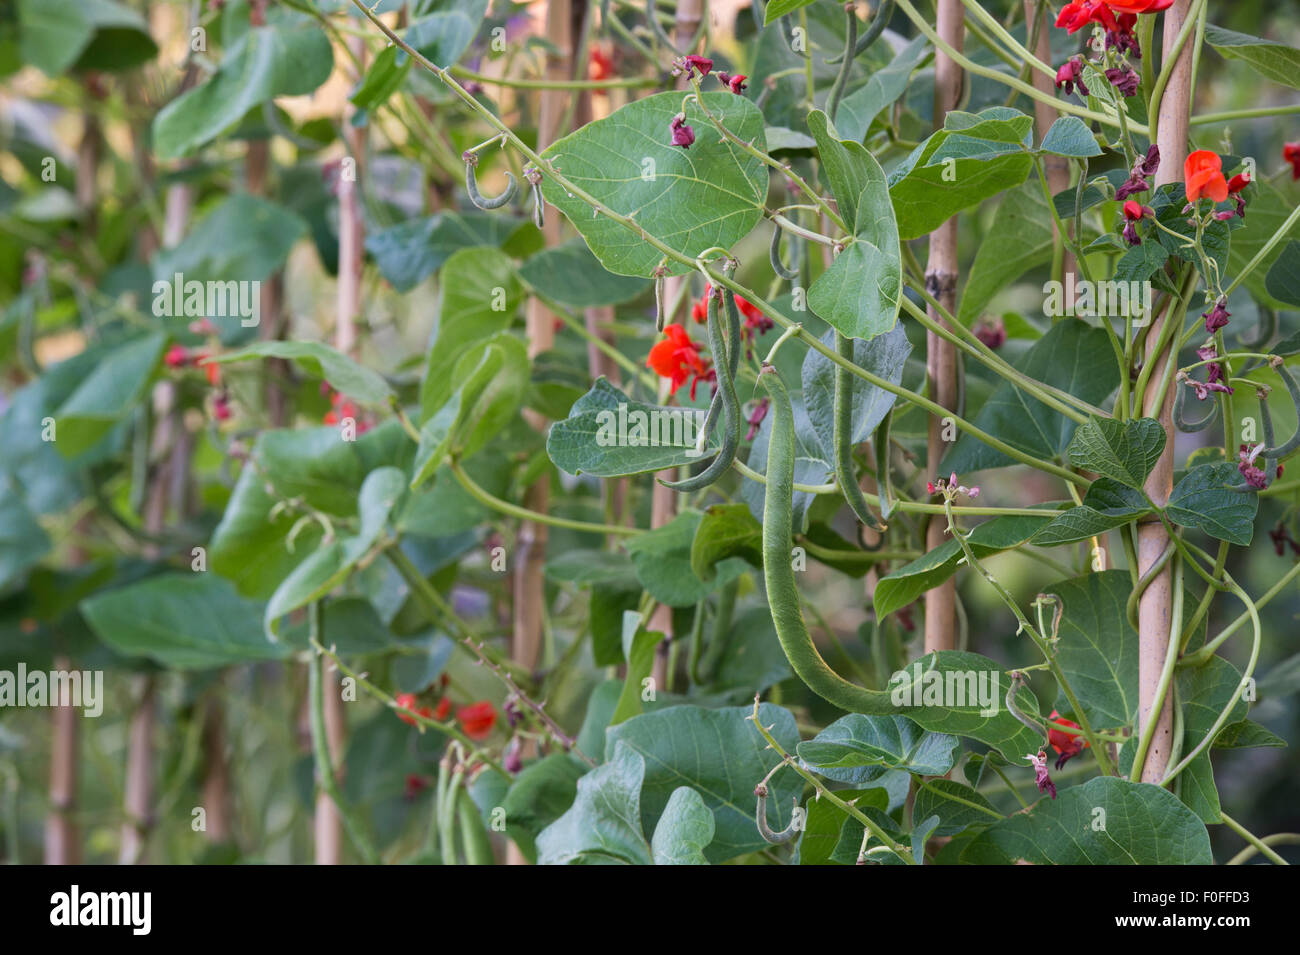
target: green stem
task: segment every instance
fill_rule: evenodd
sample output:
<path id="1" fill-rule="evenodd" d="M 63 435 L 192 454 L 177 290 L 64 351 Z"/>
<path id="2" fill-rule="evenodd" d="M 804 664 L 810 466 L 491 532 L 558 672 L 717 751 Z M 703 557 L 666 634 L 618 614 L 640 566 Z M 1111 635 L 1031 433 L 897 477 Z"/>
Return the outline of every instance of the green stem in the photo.
<path id="1" fill-rule="evenodd" d="M 313 655 L 309 667 L 309 683 L 310 721 L 317 782 L 333 803 L 354 846 L 366 864 L 378 864 L 379 857 L 356 816 L 345 802 L 339 789 L 329 749 L 325 720 L 324 685 L 324 654 L 318 652 Z M 309 624 L 312 642 L 319 647 L 320 621 L 320 604 L 317 600 L 308 606 Z"/>
<path id="2" fill-rule="evenodd" d="M 454 477 L 474 499 L 494 510 L 515 518 L 567 529 L 594 534 L 634 536 L 644 532 L 639 528 L 621 525 L 597 523 L 565 518 L 531 510 L 497 498 L 473 481 L 458 460 L 452 459 L 448 465 Z"/>

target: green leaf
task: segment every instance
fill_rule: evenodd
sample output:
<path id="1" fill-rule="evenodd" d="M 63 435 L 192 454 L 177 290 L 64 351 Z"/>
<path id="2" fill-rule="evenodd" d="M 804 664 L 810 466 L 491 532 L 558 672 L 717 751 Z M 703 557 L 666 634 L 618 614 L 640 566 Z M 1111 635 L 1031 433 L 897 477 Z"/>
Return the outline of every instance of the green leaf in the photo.
<path id="1" fill-rule="evenodd" d="M 167 338 L 161 334 L 148 334 L 123 343 L 104 356 L 70 396 L 64 401 L 55 414 L 56 437 L 55 446 L 64 457 L 74 457 L 92 447 L 120 421 L 144 397 L 157 369 Z"/>
<path id="2" fill-rule="evenodd" d="M 1238 59 L 1246 63 L 1259 74 L 1272 81 L 1294 89 L 1300 89 L 1300 52 L 1288 44 L 1271 41 L 1208 24 L 1205 27 L 1205 41 L 1226 59 Z"/>
<path id="3" fill-rule="evenodd" d="M 802 8 L 811 4 L 814 0 L 770 0 L 764 11 L 764 26 L 768 26 L 781 17 L 798 11 Z"/>
<path id="4" fill-rule="evenodd" d="M 1226 724 L 1216 737 L 1213 747 L 1217 749 L 1229 749 L 1262 747 L 1279 748 L 1288 746 L 1287 742 L 1262 725 L 1248 719 Z"/>
<path id="5" fill-rule="evenodd" d="M 212 362 L 226 363 L 261 357 L 275 357 L 290 360 L 310 374 L 323 379 L 336 391 L 354 400 L 371 405 L 385 405 L 395 393 L 382 376 L 323 343 L 303 341 L 264 341 L 213 357 Z"/>
<path id="6" fill-rule="evenodd" d="M 245 299 L 246 289 L 232 288 L 224 283 L 263 281 L 284 265 L 294 244 L 307 234 L 307 225 L 298 215 L 281 205 L 252 195 L 237 193 L 223 200 L 191 228 L 183 240 L 173 248 L 161 251 L 154 260 L 154 314 L 175 318 L 176 275 L 180 273 L 186 285 L 195 280 L 222 284 L 211 286 L 221 297 L 215 299 L 216 311 L 208 308 L 200 313 L 216 322 L 223 318 L 253 319 L 243 312 L 261 308 L 254 295 L 251 301 Z M 182 304 L 186 297 L 182 285 Z"/>
<path id="7" fill-rule="evenodd" d="M 703 413 L 695 408 L 655 406 L 633 401 L 602 377 L 596 381 L 590 392 L 573 405 L 568 418 L 553 424 L 547 438 L 547 453 L 553 463 L 562 470 L 575 475 L 586 473 L 603 478 L 645 473 L 696 463 L 703 458 L 695 450 Z M 717 452 L 719 439 L 715 430 L 705 454 Z"/>
<path id="8" fill-rule="evenodd" d="M 1017 720 L 1005 707 L 1004 667 L 981 655 L 962 651 L 940 651 L 925 655 L 890 677 L 891 700 L 899 712 L 929 731 L 973 738 L 1001 752 L 1010 761 L 1020 761 L 1025 753 L 1042 747 L 1042 738 Z M 1039 714 L 1037 698 L 1023 685 L 1015 698 L 1022 713 Z"/>
<path id="9" fill-rule="evenodd" d="M 382 105 L 400 88 L 411 68 L 413 62 L 405 51 L 396 46 L 390 45 L 377 56 L 350 97 L 351 102 L 359 109 L 368 111 Z"/>
<path id="10" fill-rule="evenodd" d="M 147 22 L 135 11 L 112 0 L 18 0 L 16 9 L 21 58 L 53 78 L 75 64 L 82 69 L 118 69 L 139 64 L 153 57 L 158 50 L 149 35 Z"/>
<path id="11" fill-rule="evenodd" d="M 1248 546 L 1253 538 L 1254 521 L 1259 502 L 1257 494 L 1231 490 L 1229 487 L 1243 483 L 1236 465 L 1226 462 L 1192 467 L 1173 489 L 1165 512 L 1171 521 L 1182 526 L 1198 528 L 1213 537 L 1240 546 Z"/>
<path id="12" fill-rule="evenodd" d="M 1165 432 L 1157 420 L 1150 418 L 1123 421 L 1090 416 L 1076 431 L 1068 449 L 1069 460 L 1073 466 L 1098 473 L 1134 489 L 1140 489 L 1163 451 L 1166 441 Z"/>
<path id="13" fill-rule="evenodd" d="M 761 161 L 720 136 L 694 100 L 686 104 L 686 121 L 696 132 L 696 142 L 687 149 L 671 145 L 670 123 L 684 105 L 681 92 L 665 92 L 631 102 L 604 119 L 596 120 L 549 146 L 542 155 L 567 179 L 617 213 L 633 216 L 643 232 L 691 258 L 712 247 L 730 248 L 753 229 L 761 217 L 768 188 L 768 173 Z M 546 200 L 565 214 L 610 273 L 650 278 L 664 256 L 641 237 L 606 216 L 592 216 L 589 204 L 575 196 L 571 197 L 552 179 L 544 176 L 541 187 Z M 702 95 L 703 105 L 740 140 L 764 148 L 763 115 L 749 99 L 726 92 L 709 92 Z M 669 261 L 668 274 L 684 274 L 690 267 Z"/>
<path id="14" fill-rule="evenodd" d="M 1275 235 L 1281 233 L 1284 239 L 1300 239 L 1300 223 L 1294 223 L 1283 233 L 1283 228 L 1294 204 L 1277 188 L 1266 182 L 1259 182 L 1247 188 L 1256 191 L 1255 197 L 1251 200 L 1249 214 L 1241 227 L 1233 231 L 1226 274 L 1235 275 L 1242 273 L 1245 267 Z M 1277 298 L 1268 291 L 1268 276 L 1277 262 L 1288 249 L 1290 242 L 1282 241 L 1273 246 L 1244 280 L 1244 284 L 1259 303 L 1277 309 L 1295 307 L 1288 302 Z"/>
<path id="15" fill-rule="evenodd" d="M 1078 320 L 1058 322 L 1015 363 L 1017 369 L 1035 380 L 1048 382 L 1096 406 L 1119 385 L 1119 369 L 1105 331 Z M 975 415 L 974 425 L 1040 460 L 1053 460 L 1069 445 L 1076 423 L 1023 392 L 1008 381 L 1003 381 Z M 940 473 L 955 471 L 959 474 L 1011 464 L 1013 459 L 964 434 L 945 458 L 939 469 Z"/>
<path id="16" fill-rule="evenodd" d="M 1300 242 L 1290 240 L 1284 247 L 1268 270 L 1265 281 L 1265 288 L 1269 295 L 1291 307 L 1300 307 Z"/>
<path id="17" fill-rule="evenodd" d="M 877 584 L 873 597 L 877 618 L 881 619 L 917 599 L 923 592 L 937 586 L 954 574 L 962 554 L 959 542 L 952 539 L 885 576 Z M 1053 518 L 1054 512 L 1046 509 L 1042 517 L 1018 516 L 998 517 L 976 526 L 969 537 L 969 543 L 977 558 L 1022 545 Z"/>
<path id="18" fill-rule="evenodd" d="M 1031 156 L 1013 145 L 1023 140 L 1024 115 L 1001 107 L 993 107 L 978 114 L 954 122 L 963 128 L 960 133 L 948 127 L 933 134 L 914 151 L 890 177 L 890 194 L 897 214 L 900 238 L 906 240 L 926 235 L 957 213 L 1024 181 L 1034 165 Z M 996 138 L 987 140 L 976 138 L 977 134 Z"/>
<path id="19" fill-rule="evenodd" d="M 225 52 L 217 73 L 207 82 L 182 94 L 162 108 L 153 121 L 153 146 L 159 160 L 170 160 L 188 156 L 242 119 L 252 109 L 276 97 L 309 94 L 327 80 L 334 66 L 330 40 L 311 17 L 278 9 L 265 26 L 250 27 Z"/>
<path id="20" fill-rule="evenodd" d="M 513 836 L 519 828 L 533 838 L 559 818 L 574 804 L 579 780 L 587 773 L 587 767 L 568 753 L 553 753 L 526 766 L 514 779 L 501 805 L 505 813 L 507 830 Z"/>
<path id="21" fill-rule="evenodd" d="M 797 756 L 816 772 L 820 767 L 845 768 L 880 766 L 904 770 L 917 775 L 944 775 L 953 767 L 959 745 L 957 738 L 946 734 L 925 732 L 918 724 L 903 716 L 874 716 L 851 714 L 837 720 L 812 739 L 798 743 Z"/>
<path id="22" fill-rule="evenodd" d="M 1044 138 L 1040 148 L 1042 152 L 1073 158 L 1089 158 L 1104 154 L 1088 125 L 1076 116 L 1064 116 L 1055 121 Z"/>
<path id="23" fill-rule="evenodd" d="M 839 140 L 824 113 L 815 109 L 809 114 L 808 125 L 817 142 L 822 163 L 842 216 L 853 231 L 853 240 L 808 290 L 808 306 L 819 316 L 848 337 L 870 339 L 895 327 L 902 288 L 901 250 L 893 208 L 890 202 L 886 177 L 878 162 L 860 143 Z"/>
<path id="24" fill-rule="evenodd" d="M 716 864 L 766 847 L 754 823 L 754 787 L 780 762 L 748 719 L 753 705 L 715 709 L 679 705 L 641 715 L 606 731 L 606 756 L 617 758 L 619 748 L 628 747 L 644 758 L 645 775 L 639 804 L 643 831 L 653 831 L 673 792 L 684 784 L 697 790 L 714 817 L 716 832 L 713 840 L 703 851 L 709 862 Z M 773 829 L 784 829 L 790 822 L 794 797 L 802 791 L 803 782 L 792 770 L 780 769 L 769 782 L 768 815 Z M 799 741 L 793 714 L 766 702 L 759 707 L 758 717 L 787 752 Z"/>
<path id="25" fill-rule="evenodd" d="M 648 630 L 641 625 L 641 614 L 634 610 L 629 610 L 623 614 L 622 635 L 623 656 L 627 664 L 623 689 L 608 725 L 614 726 L 642 713 L 643 709 L 642 701 L 643 683 L 651 674 L 658 645 L 665 639 L 662 632 Z"/>
<path id="26" fill-rule="evenodd" d="M 1141 282 L 1149 280 L 1154 274 L 1163 268 L 1169 257 L 1169 251 L 1158 242 L 1146 241 L 1138 245 L 1127 248 L 1116 264 L 1114 280 L 1120 282 Z"/>
<path id="27" fill-rule="evenodd" d="M 805 807 L 805 827 L 799 841 L 799 865 L 842 864 L 836 856 L 835 850 L 842 840 L 842 834 L 849 839 L 856 835 L 860 843 L 864 827 L 829 800 L 809 798 Z M 882 812 L 887 808 L 888 797 L 882 788 L 858 790 L 839 790 L 836 795 L 846 802 L 852 800 L 854 806 L 865 812 L 872 809 Z"/>
<path id="28" fill-rule="evenodd" d="M 696 575 L 692 568 L 692 553 L 693 543 L 702 520 L 700 512 L 688 509 L 681 512 L 668 523 L 631 539 L 626 545 L 640 583 L 658 602 L 673 606 L 692 606 L 719 587 L 739 576 L 749 566 L 741 557 L 728 557 L 715 566 L 712 579 L 706 581 Z"/>
<path id="29" fill-rule="evenodd" d="M 519 275 L 527 285 L 546 298 L 573 308 L 583 308 L 619 304 L 633 299 L 646 290 L 648 284 L 645 280 L 607 272 L 587 246 L 579 241 L 544 250 L 529 258 L 519 269 Z"/>
<path id="30" fill-rule="evenodd" d="M 824 457 L 830 459 L 834 452 L 834 383 L 836 364 L 815 349 L 807 349 L 801 372 L 804 403 Z M 868 341 L 855 338 L 853 360 L 856 365 L 894 384 L 900 383 L 911 346 L 902 325 L 896 325 L 893 329 Z M 857 443 L 868 440 L 897 400 L 897 396 L 856 376 L 851 376 L 850 397 L 852 408 L 852 424 L 851 441 Z M 833 332 L 828 332 L 821 340 L 830 347 L 834 346 Z"/>
<path id="31" fill-rule="evenodd" d="M 462 355 L 450 378 L 454 392 L 445 404 L 422 426 L 410 486 L 416 489 L 433 475 L 450 456 L 465 460 L 480 450 L 516 417 L 522 404 L 529 379 L 530 365 L 526 348 L 519 340 L 503 332 Z"/>
<path id="32" fill-rule="evenodd" d="M 708 865 L 704 851 L 714 838 L 715 826 L 713 815 L 698 792 L 689 786 L 682 786 L 673 791 L 655 830 L 651 842 L 653 860 L 655 865 Z"/>
<path id="33" fill-rule="evenodd" d="M 1232 706 L 1224 733 L 1233 723 L 1244 720 L 1249 707 L 1243 696 L 1242 674 L 1233 664 L 1219 656 L 1213 656 L 1201 666 L 1179 669 L 1175 675 L 1178 699 L 1182 703 L 1183 727 L 1183 753 L 1190 752 L 1203 740 L 1224 709 Z M 1212 749 L 1208 747 L 1179 774 L 1178 796 L 1205 822 L 1212 824 L 1221 822 L 1221 807 L 1210 755 Z"/>
<path id="34" fill-rule="evenodd" d="M 753 567 L 762 567 L 762 527 L 745 503 L 711 505 L 706 509 L 698 525 L 691 545 L 690 566 L 695 576 L 701 580 L 713 578 L 715 565 L 729 557 L 740 557 Z"/>
<path id="35" fill-rule="evenodd" d="M 399 292 L 408 292 L 441 267 L 454 252 L 474 246 L 500 246 L 521 224 L 521 220 L 503 213 L 469 212 L 443 212 L 432 216 L 415 219 L 367 234 L 365 246 L 384 278 Z M 466 263 L 463 259 L 449 274 L 459 276 Z M 502 275 L 510 276 L 511 270 L 497 270 Z"/>
<path id="36" fill-rule="evenodd" d="M 8 481 L 0 480 L 0 541 L 0 593 L 6 592 L 10 585 L 40 561 L 52 546 L 51 540 L 20 497 L 8 486 Z"/>
<path id="37" fill-rule="evenodd" d="M 1126 603 L 1132 588 L 1128 571 L 1110 570 L 1062 581 L 1046 589 L 1046 593 L 1058 595 L 1063 605 L 1056 649 L 1056 659 L 1092 726 L 1099 729 L 1124 727 L 1133 723 L 1137 716 L 1138 694 L 1137 677 L 1138 639 L 1127 618 Z M 1049 606 L 1046 615 L 1055 612 Z"/>
<path id="38" fill-rule="evenodd" d="M 941 778 L 923 781 L 917 790 L 913 807 L 913 819 L 938 816 L 939 823 L 932 834 L 938 836 L 950 836 L 973 826 L 985 827 L 1003 817 L 984 796 L 974 789 L 957 781 Z"/>
<path id="39" fill-rule="evenodd" d="M 641 791 L 646 769 L 645 759 L 633 747 L 623 744 L 614 746 L 607 762 L 577 780 L 575 798 L 570 809 L 537 835 L 538 864 L 615 864 L 646 865 L 652 863 L 652 851 L 642 834 Z"/>
<path id="40" fill-rule="evenodd" d="M 856 142 L 862 141 L 876 117 L 905 93 L 914 70 L 931 55 L 931 49 L 927 39 L 919 34 L 900 50 L 888 65 L 871 73 L 866 83 L 843 98 L 837 114 L 837 129 L 845 139 Z"/>
<path id="41" fill-rule="evenodd" d="M 80 608 L 89 625 L 104 642 L 125 656 L 147 656 L 162 666 L 175 669 L 201 669 L 287 657 L 290 647 L 267 640 L 261 628 L 261 607 L 240 597 L 229 582 L 211 573 L 168 573 L 96 595 L 82 602 Z"/>
<path id="42" fill-rule="evenodd" d="M 1063 512 L 1034 535 L 1032 543 L 1042 546 L 1055 546 L 1087 539 L 1128 523 L 1151 510 L 1141 491 L 1126 486 L 1105 476 L 1092 482 L 1082 504 Z"/>
<path id="43" fill-rule="evenodd" d="M 1051 261 L 1053 242 L 1052 219 L 1042 192 L 1037 183 L 1027 183 L 1007 192 L 1000 202 L 990 231 L 998 241 L 983 242 L 979 246 L 960 300 L 958 320 L 969 327 L 994 297 L 1031 269 Z"/>
<path id="44" fill-rule="evenodd" d="M 436 11 L 413 22 L 404 35 L 404 40 L 436 65 L 448 68 L 457 62 L 473 40 L 475 33 L 483 20 L 487 5 L 486 0 L 474 0 L 456 8 Z"/>
<path id="45" fill-rule="evenodd" d="M 513 261 L 500 250 L 488 248 L 466 248 L 453 253 L 446 261 L 442 271 L 437 334 L 431 346 L 421 389 L 422 424 L 444 406 L 455 390 L 454 373 L 461 358 L 510 326 L 524 297 Z"/>
<path id="46" fill-rule="evenodd" d="M 333 541 L 318 549 L 299 565 L 283 580 L 266 605 L 263 621 L 268 637 L 274 640 L 278 633 L 280 619 L 291 612 L 323 598 L 346 579 L 361 559 L 367 555 L 383 533 L 391 514 L 398 504 L 405 490 L 406 476 L 398 467 L 382 467 L 369 473 L 361 487 L 358 504 L 361 525 L 357 534 Z"/>
<path id="47" fill-rule="evenodd" d="M 977 864 L 1009 864 L 1021 860 L 1038 865 L 1207 865 L 1213 863 L 1208 834 L 1203 823 L 1170 792 L 1152 784 L 1128 782 L 1114 777 L 1100 777 L 1062 791 L 1057 799 L 1042 798 L 1026 813 L 1018 813 L 992 826 L 972 841 L 962 854 L 962 862 Z"/>

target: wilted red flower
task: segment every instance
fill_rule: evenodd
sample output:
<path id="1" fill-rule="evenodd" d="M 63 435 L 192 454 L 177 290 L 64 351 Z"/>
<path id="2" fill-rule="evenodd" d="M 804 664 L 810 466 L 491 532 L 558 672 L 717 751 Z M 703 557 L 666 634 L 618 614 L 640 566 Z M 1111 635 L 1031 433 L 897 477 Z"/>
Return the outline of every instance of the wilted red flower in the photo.
<path id="1" fill-rule="evenodd" d="M 466 735 L 475 740 L 481 740 L 490 734 L 495 724 L 497 716 L 496 711 L 492 704 L 487 701 L 481 701 L 459 708 L 457 712 L 457 719 L 460 723 Z"/>
<path id="2" fill-rule="evenodd" d="M 222 421 L 229 420 L 233 414 L 228 397 L 223 393 L 217 395 L 213 401 L 213 414 L 217 421 Z"/>
<path id="3" fill-rule="evenodd" d="M 684 114 L 679 113 L 672 120 L 670 124 L 671 134 L 671 145 L 687 148 L 695 142 L 695 137 L 692 126 L 686 124 Z"/>
<path id="4" fill-rule="evenodd" d="M 756 435 L 758 430 L 768 411 L 770 404 L 770 399 L 766 398 L 762 398 L 756 403 L 747 420 L 749 426 L 745 438 L 746 441 L 751 441 Z"/>
<path id="5" fill-rule="evenodd" d="M 747 75 L 732 75 L 726 72 L 718 71 L 717 76 L 720 82 L 729 87 L 732 92 L 738 95 L 742 94 L 747 87 L 745 80 L 747 80 Z"/>
<path id="6" fill-rule="evenodd" d="M 982 322 L 976 325 L 973 332 L 977 339 L 988 348 L 996 350 L 1002 346 L 1007 340 L 1007 333 L 1002 319 L 998 318 L 991 322 Z"/>
<path id="7" fill-rule="evenodd" d="M 679 325 L 673 324 L 665 327 L 665 338 L 652 347 L 647 359 L 647 366 L 671 382 L 671 389 L 674 393 L 693 374 L 697 380 L 707 375 L 707 369 L 699 354 L 699 346 L 691 340 L 685 329 Z"/>
<path id="8" fill-rule="evenodd" d="M 428 706 L 419 706 L 415 693 L 400 693 L 395 696 L 398 718 L 409 725 L 414 726 L 418 725 L 418 721 L 412 716 L 407 714 L 414 714 L 427 719 L 433 717 L 433 710 Z"/>
<path id="9" fill-rule="evenodd" d="M 1109 68 L 1105 72 L 1106 79 L 1125 97 L 1130 97 L 1136 95 L 1140 82 L 1140 77 L 1131 67 L 1119 68 Z"/>
<path id="10" fill-rule="evenodd" d="M 1226 200 L 1228 195 L 1228 184 L 1222 172 L 1222 161 L 1218 155 L 1208 150 L 1196 150 L 1187 157 L 1184 168 L 1185 189 L 1188 202 L 1195 202 L 1205 196 L 1217 203 Z"/>
<path id="11" fill-rule="evenodd" d="M 1255 461 L 1264 447 L 1263 442 L 1251 448 L 1248 444 L 1241 444 L 1239 452 L 1239 470 L 1249 487 L 1259 490 L 1266 488 L 1267 484 L 1267 475 L 1263 470 L 1255 465 Z"/>
<path id="12" fill-rule="evenodd" d="M 1220 298 L 1209 312 L 1202 313 L 1207 333 L 1213 334 L 1217 330 L 1228 325 L 1228 320 L 1231 314 L 1226 307 L 1226 298 Z"/>
<path id="13" fill-rule="evenodd" d="M 173 344 L 167 351 L 163 360 L 167 366 L 173 368 L 179 368 L 185 366 L 189 360 L 189 355 L 188 350 L 184 346 L 177 344 Z"/>
<path id="14" fill-rule="evenodd" d="M 692 54 L 683 57 L 683 64 L 689 77 L 692 70 L 698 72 L 701 77 L 707 76 L 713 68 L 713 60 L 709 58 Z"/>
<path id="15" fill-rule="evenodd" d="M 1041 750 L 1036 755 L 1030 754 L 1024 757 L 1029 760 L 1035 772 L 1035 782 L 1039 792 L 1048 792 L 1051 798 L 1055 799 L 1057 794 L 1056 787 L 1049 775 L 1046 764 L 1046 753 Z"/>
<path id="16" fill-rule="evenodd" d="M 1072 94 L 1076 86 L 1083 95 L 1089 95 L 1090 91 L 1083 81 L 1083 60 L 1081 56 L 1074 56 L 1059 68 L 1055 80 L 1055 85 L 1058 90 L 1064 87 L 1067 95 Z"/>
<path id="17" fill-rule="evenodd" d="M 1079 754 L 1083 748 L 1087 748 L 1090 744 L 1078 734 L 1074 734 L 1048 726 L 1049 742 L 1052 748 L 1058 755 L 1055 766 L 1059 771 L 1069 759 Z M 1079 724 L 1060 716 L 1057 711 L 1053 710 L 1050 716 L 1051 721 L 1071 727 L 1079 728 Z"/>

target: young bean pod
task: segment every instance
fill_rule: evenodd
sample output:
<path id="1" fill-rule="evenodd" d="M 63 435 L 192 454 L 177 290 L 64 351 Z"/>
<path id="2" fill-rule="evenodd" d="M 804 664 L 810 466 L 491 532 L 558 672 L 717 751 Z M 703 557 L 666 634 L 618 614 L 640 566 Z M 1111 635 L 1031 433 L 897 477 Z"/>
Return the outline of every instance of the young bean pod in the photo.
<path id="1" fill-rule="evenodd" d="M 512 173 L 506 172 L 508 182 L 507 186 L 500 195 L 493 197 L 484 196 L 480 193 L 476 178 L 476 163 L 466 162 L 466 187 L 470 200 L 477 208 L 487 211 L 498 209 L 504 206 L 512 200 L 517 192 L 517 181 Z"/>
<path id="2" fill-rule="evenodd" d="M 734 374 L 731 370 L 730 354 L 739 351 L 740 341 L 726 342 L 717 300 L 723 296 L 721 290 L 714 290 L 707 295 L 707 320 L 711 351 L 713 355 L 718 387 L 702 430 L 706 443 L 715 415 L 713 409 L 722 403 L 722 436 L 721 449 L 708 466 L 697 475 L 677 482 L 661 482 L 667 487 L 684 492 L 692 492 L 710 486 L 731 469 L 739 446 L 739 435 L 742 418 L 740 406 L 735 389 Z"/>
<path id="3" fill-rule="evenodd" d="M 764 573 L 768 600 L 778 638 L 795 674 L 817 694 L 835 705 L 851 712 L 882 714 L 896 711 L 889 691 L 874 691 L 855 685 L 834 672 L 817 650 L 802 614 L 792 561 L 794 471 L 796 452 L 793 410 L 788 390 L 773 365 L 765 365 L 758 379 L 771 398 L 770 427 L 762 537 Z"/>
<path id="4" fill-rule="evenodd" d="M 877 521 L 862 493 L 853 467 L 852 454 L 852 375 L 846 368 L 836 364 L 834 375 L 833 414 L 834 463 L 836 479 L 848 504 L 860 521 L 873 530 L 881 531 L 886 528 Z M 837 351 L 841 357 L 852 361 L 854 357 L 853 339 L 836 331 L 835 340 Z"/>

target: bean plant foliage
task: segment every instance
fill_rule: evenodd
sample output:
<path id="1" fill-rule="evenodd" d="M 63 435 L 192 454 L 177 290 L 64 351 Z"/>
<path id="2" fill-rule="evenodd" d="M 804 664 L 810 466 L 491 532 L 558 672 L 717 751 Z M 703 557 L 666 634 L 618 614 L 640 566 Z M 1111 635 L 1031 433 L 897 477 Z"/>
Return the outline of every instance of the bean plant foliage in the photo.
<path id="1" fill-rule="evenodd" d="M 502 0 L 308 0 L 14 2 L 0 10 L 0 67 L 5 75 L 0 196 L 0 770 L 13 781 L 0 830 L 7 857 L 35 859 L 39 812 L 71 840 L 47 859 L 585 864 L 1191 864 L 1282 860 L 1283 845 L 1239 823 L 1248 789 L 1215 778 L 1230 750 L 1286 746 L 1268 727 L 1300 687 L 1289 615 L 1300 569 L 1290 457 L 1299 449 L 1300 142 L 1294 103 L 1297 23 L 1208 0 L 902 0 L 516 4 Z M 78 701 L 35 699 L 18 673 L 103 675 L 102 717 Z M 1233 110 L 1206 77 L 1251 91 Z"/>

